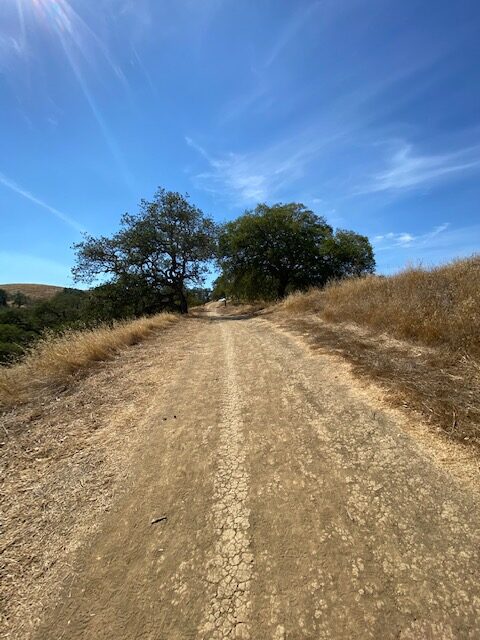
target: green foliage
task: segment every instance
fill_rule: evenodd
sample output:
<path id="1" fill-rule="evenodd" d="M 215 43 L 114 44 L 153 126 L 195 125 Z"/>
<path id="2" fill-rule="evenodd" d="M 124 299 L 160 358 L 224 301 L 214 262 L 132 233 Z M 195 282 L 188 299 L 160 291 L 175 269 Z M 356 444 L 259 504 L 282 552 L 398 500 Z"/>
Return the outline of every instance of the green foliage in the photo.
<path id="1" fill-rule="evenodd" d="M 87 293 L 79 290 L 67 289 L 57 294 L 51 299 L 36 303 L 30 303 L 28 307 L 1 307 L 0 312 L 0 363 L 8 362 L 24 353 L 26 349 L 32 342 L 40 337 L 45 330 L 60 330 L 67 327 L 82 325 L 88 320 L 86 313 Z"/>
<path id="2" fill-rule="evenodd" d="M 260 204 L 252 211 L 248 211 L 237 219 L 224 225 L 220 233 L 218 257 L 222 273 L 214 287 L 214 295 L 223 294 L 245 299 L 264 298 L 281 298 L 289 291 L 306 288 L 313 285 L 321 286 L 331 279 L 374 271 L 373 252 L 368 239 L 349 231 L 340 230 L 335 234 L 323 217 L 318 216 L 300 203 L 270 205 Z"/>
<path id="3" fill-rule="evenodd" d="M 211 298 L 213 300 L 217 300 L 221 298 L 229 298 L 234 297 L 231 284 L 227 278 L 226 274 L 221 273 L 216 279 L 213 283 L 213 289 L 212 287 Z"/>
<path id="4" fill-rule="evenodd" d="M 7 362 L 13 359 L 22 353 L 27 345 L 38 335 L 33 331 L 20 324 L 12 324 L 1 322 L 4 318 L 0 318 L 0 362 Z"/>
<path id="5" fill-rule="evenodd" d="M 88 300 L 85 312 L 86 317 L 102 321 L 140 316 L 153 314 L 162 309 L 173 309 L 175 305 L 174 293 L 152 288 L 144 279 L 127 275 L 92 289 L 88 292 Z"/>
<path id="6" fill-rule="evenodd" d="M 138 214 L 125 214 L 121 220 L 121 229 L 111 237 L 86 237 L 84 241 L 76 245 L 77 263 L 73 271 L 76 281 L 92 282 L 99 276 L 108 276 L 114 305 L 117 310 L 123 296 L 118 287 L 127 289 L 125 303 L 127 312 L 136 313 L 136 309 L 146 303 L 147 309 L 152 312 L 175 306 L 185 313 L 188 307 L 186 290 L 188 284 L 201 285 L 207 270 L 207 263 L 215 254 L 215 226 L 212 220 L 204 216 L 202 212 L 188 201 L 188 196 L 159 189 L 152 201 L 141 200 Z M 100 297 L 105 301 L 106 288 Z"/>
<path id="7" fill-rule="evenodd" d="M 18 307 L 18 308 L 22 307 L 27 306 L 29 302 L 29 298 L 23 293 L 19 291 L 18 291 L 13 294 L 12 298 L 12 305 Z"/>
<path id="8" fill-rule="evenodd" d="M 16 343 L 8 342 L 4 342 L 0 341 L 0 364 L 5 364 L 13 361 L 24 353 L 24 349 Z"/>
<path id="9" fill-rule="evenodd" d="M 210 301 L 212 293 L 211 289 L 198 287 L 189 289 L 187 293 L 187 297 L 189 306 L 198 306 L 206 303 Z"/>
<path id="10" fill-rule="evenodd" d="M 32 341 L 36 335 L 33 325 L 24 317 L 23 310 L 10 309 L 3 307 L 0 313 L 0 362 L 7 362 L 11 360 L 22 353 L 27 345 Z"/>
<path id="11" fill-rule="evenodd" d="M 84 319 L 88 296 L 86 292 L 79 290 L 66 288 L 49 300 L 41 301 L 31 308 L 31 316 L 37 327 L 42 328 L 55 328 L 61 326 L 71 326 L 72 324 Z"/>
<path id="12" fill-rule="evenodd" d="M 373 249 L 367 237 L 348 230 L 337 229 L 335 233 L 331 237 L 326 239 L 323 249 L 326 262 L 330 272 L 330 278 L 339 279 L 351 276 L 359 276 L 375 272 L 375 262 Z"/>
<path id="13" fill-rule="evenodd" d="M 4 306 L 0 308 L 0 364 L 8 363 L 22 355 L 28 347 L 46 331 L 52 332 L 61 331 L 67 328 L 80 328 L 94 326 L 100 322 L 108 322 L 112 320 L 153 314 L 159 305 L 166 307 L 174 306 L 174 293 L 162 294 L 147 286 L 141 279 L 130 278 L 111 283 L 107 283 L 86 291 L 74 289 L 65 289 L 50 299 L 35 303 L 20 308 Z M 188 302 L 192 305 L 201 304 L 209 300 L 210 289 L 197 288 L 187 291 Z"/>
<path id="14" fill-rule="evenodd" d="M 180 194 L 159 189 L 151 202 L 142 199 L 138 214 L 122 216 L 120 230 L 109 237 L 87 237 L 75 246 L 77 260 L 73 271 L 76 279 L 89 282 L 105 275 L 108 280 L 89 290 L 65 289 L 50 299 L 34 303 L 19 291 L 12 296 L 12 306 L 7 306 L 7 295 L 0 289 L 0 362 L 8 362 L 22 354 L 45 331 L 60 331 L 66 328 L 92 326 L 101 321 L 148 315 L 167 309 L 178 309 L 185 313 L 190 305 L 199 305 L 214 299 L 226 297 L 241 299 L 274 299 L 294 290 L 323 285 L 329 280 L 373 272 L 375 265 L 372 248 L 367 238 L 346 230 L 333 231 L 326 221 L 300 203 L 268 205 L 261 204 L 218 230 L 212 221 Z M 211 260 L 216 254 L 222 271 L 210 290 L 202 287 Z"/>

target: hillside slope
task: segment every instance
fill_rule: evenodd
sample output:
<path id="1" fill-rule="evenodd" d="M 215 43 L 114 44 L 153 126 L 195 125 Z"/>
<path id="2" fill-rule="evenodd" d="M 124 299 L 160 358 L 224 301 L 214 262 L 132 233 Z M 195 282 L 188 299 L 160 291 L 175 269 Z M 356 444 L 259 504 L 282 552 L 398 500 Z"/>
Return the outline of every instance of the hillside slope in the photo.
<path id="1" fill-rule="evenodd" d="M 64 290 L 64 287 L 51 285 L 22 283 L 11 283 L 9 284 L 0 284 L 0 289 L 4 290 L 11 295 L 19 292 L 24 294 L 33 301 L 47 300 L 53 297 L 58 293 Z"/>
<path id="2" fill-rule="evenodd" d="M 456 474 L 443 462 L 458 456 L 459 445 L 418 439 L 408 413 L 388 409 L 374 387 L 360 386 L 344 361 L 326 352 L 311 352 L 301 338 L 280 330 L 262 318 L 220 317 L 214 309 L 205 317 L 178 323 L 163 336 L 129 350 L 69 391 L 4 416 L 6 439 L 4 582 L 5 633 L 20 639 L 209 638 L 312 638 L 402 640 L 475 638 L 480 634 L 480 623 L 477 615 L 480 529 L 478 484 Z"/>
<path id="3" fill-rule="evenodd" d="M 480 447 L 480 262 L 480 255 L 428 269 L 414 267 L 389 277 L 374 276 L 344 280 L 324 288 L 294 293 L 268 311 L 267 316 L 286 329 L 306 337 L 312 349 L 332 350 L 344 356 L 353 366 L 357 374 L 381 384 L 392 403 L 413 408 L 432 425 L 443 430 L 450 438 Z"/>

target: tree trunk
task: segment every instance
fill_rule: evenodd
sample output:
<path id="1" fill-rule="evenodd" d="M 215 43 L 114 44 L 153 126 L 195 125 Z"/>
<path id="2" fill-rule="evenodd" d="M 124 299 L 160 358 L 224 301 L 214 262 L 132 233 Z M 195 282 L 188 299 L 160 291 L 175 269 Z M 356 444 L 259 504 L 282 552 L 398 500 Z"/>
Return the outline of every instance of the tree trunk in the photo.
<path id="1" fill-rule="evenodd" d="M 286 278 L 281 278 L 279 281 L 277 289 L 277 295 L 279 299 L 280 299 L 284 298 L 286 290 L 288 283 L 288 279 Z"/>
<path id="2" fill-rule="evenodd" d="M 178 291 L 180 302 L 179 306 L 181 315 L 182 314 L 187 314 L 188 312 L 188 305 L 186 296 L 183 287 Z"/>

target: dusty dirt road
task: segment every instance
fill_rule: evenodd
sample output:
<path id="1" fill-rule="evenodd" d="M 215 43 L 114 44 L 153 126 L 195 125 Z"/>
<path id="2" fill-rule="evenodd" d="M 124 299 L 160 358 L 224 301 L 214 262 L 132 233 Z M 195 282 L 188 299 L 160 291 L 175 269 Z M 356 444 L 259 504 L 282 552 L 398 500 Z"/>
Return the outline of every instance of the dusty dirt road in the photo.
<path id="1" fill-rule="evenodd" d="M 161 347 L 142 346 L 150 374 L 158 375 L 158 389 L 152 389 L 149 406 L 137 408 L 147 424 L 137 434 L 144 442 L 131 459 L 134 480 L 104 516 L 97 533 L 76 559 L 74 578 L 45 616 L 34 637 L 38 640 L 170 640 L 193 638 L 314 639 L 459 639 L 480 637 L 479 522 L 476 496 L 455 483 L 447 472 L 436 465 L 383 407 L 352 381 L 335 357 L 311 353 L 295 339 L 261 319 L 213 317 L 186 321 L 175 329 L 181 345 L 173 362 L 171 349 L 163 360 Z M 157 362 L 148 361 L 154 351 Z"/>

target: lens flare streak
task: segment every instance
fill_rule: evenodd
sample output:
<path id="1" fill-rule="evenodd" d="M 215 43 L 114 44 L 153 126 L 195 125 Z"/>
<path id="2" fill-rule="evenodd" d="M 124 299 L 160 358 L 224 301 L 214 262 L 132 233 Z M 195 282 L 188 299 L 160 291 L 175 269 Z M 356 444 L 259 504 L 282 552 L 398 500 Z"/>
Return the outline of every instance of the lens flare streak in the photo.
<path id="1" fill-rule="evenodd" d="M 127 167 L 117 142 L 106 123 L 104 118 L 86 79 L 84 68 L 87 64 L 92 70 L 97 70 L 99 60 L 104 60 L 113 73 L 123 84 L 128 91 L 127 81 L 122 71 L 112 58 L 104 42 L 72 7 L 67 0 L 29 0 L 28 4 L 35 17 L 35 24 L 50 32 L 57 38 L 63 52 L 74 77 L 80 88 L 108 147 L 122 175 L 125 182 L 132 192 L 135 191 L 133 178 Z M 25 0 L 16 0 L 20 26 L 24 38 L 26 38 L 25 14 L 26 10 Z"/>

